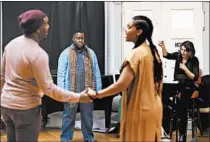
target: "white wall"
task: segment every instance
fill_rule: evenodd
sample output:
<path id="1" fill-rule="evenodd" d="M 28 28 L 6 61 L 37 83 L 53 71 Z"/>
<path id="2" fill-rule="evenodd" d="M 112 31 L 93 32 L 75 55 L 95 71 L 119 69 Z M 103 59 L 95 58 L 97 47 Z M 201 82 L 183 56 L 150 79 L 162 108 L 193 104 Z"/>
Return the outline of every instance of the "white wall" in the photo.
<path id="1" fill-rule="evenodd" d="M 121 38 L 123 33 L 122 32 L 122 2 L 105 2 L 105 30 L 105 74 L 108 74 L 119 73 L 119 69 L 121 64 L 122 64 L 123 59 L 122 55 L 124 54 L 122 48 L 122 40 Z M 209 59 L 210 61 L 209 54 L 210 47 L 209 42 L 209 2 L 203 2 L 203 10 L 205 14 L 205 21 L 203 35 L 203 57 L 203 75 L 210 74 L 209 67 Z M 0 2 L 0 19 L 1 17 L 0 24 L 0 47 L 1 45 L 0 52 L 0 58 L 2 54 L 2 6 L 2 2 Z M 1 64 L 1 57 L 0 59 L 0 66 Z"/>
<path id="2" fill-rule="evenodd" d="M 203 67 L 203 75 L 205 75 L 210 74 L 209 67 L 210 62 L 209 59 L 210 61 L 209 54 L 210 54 L 209 51 L 210 47 L 209 42 L 209 7 L 210 9 L 209 4 L 209 2 L 203 2 L 203 5 L 204 17 L 205 15 L 204 20 L 205 18 L 204 22 L 203 37 L 203 62 L 204 66 Z"/>
<path id="3" fill-rule="evenodd" d="M 105 74 L 108 74 L 119 73 L 119 71 L 122 61 L 122 55 L 121 36 L 121 28 L 122 30 L 121 24 L 122 26 L 121 21 L 122 21 L 121 16 L 122 11 L 121 2 L 105 2 Z"/>
<path id="4" fill-rule="evenodd" d="M 123 60 L 124 51 L 122 49 L 122 41 L 121 37 L 123 33 L 122 32 L 122 13 L 123 11 L 122 6 L 122 2 L 105 2 L 105 6 L 106 12 L 105 10 L 106 22 L 106 43 L 105 47 L 106 51 L 105 60 L 105 73 L 108 74 L 118 73 L 119 71 L 120 65 L 122 64 Z M 209 48 L 210 50 L 209 41 L 209 2 L 203 2 L 203 10 L 205 13 L 205 21 L 204 28 L 202 36 L 202 46 L 200 51 L 202 51 L 202 57 L 200 57 L 203 62 L 203 75 L 209 74 Z"/>

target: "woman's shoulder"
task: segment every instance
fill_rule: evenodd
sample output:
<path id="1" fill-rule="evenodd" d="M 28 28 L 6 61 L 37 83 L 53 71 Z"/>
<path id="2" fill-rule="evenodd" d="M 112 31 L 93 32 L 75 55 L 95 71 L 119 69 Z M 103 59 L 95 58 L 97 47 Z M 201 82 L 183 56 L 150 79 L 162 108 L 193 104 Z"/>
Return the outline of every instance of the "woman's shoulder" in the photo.
<path id="1" fill-rule="evenodd" d="M 140 57 L 141 55 L 141 50 L 140 50 L 137 48 L 133 49 L 128 55 L 127 58 L 132 57 L 130 56 Z"/>
<path id="2" fill-rule="evenodd" d="M 195 56 L 193 56 L 192 61 L 195 62 L 199 62 L 198 58 Z"/>
<path id="3" fill-rule="evenodd" d="M 150 47 L 148 46 L 140 46 L 138 47 L 134 49 L 133 50 L 132 52 L 134 52 L 131 54 L 138 55 L 139 58 L 143 58 L 148 57 L 150 51 Z"/>

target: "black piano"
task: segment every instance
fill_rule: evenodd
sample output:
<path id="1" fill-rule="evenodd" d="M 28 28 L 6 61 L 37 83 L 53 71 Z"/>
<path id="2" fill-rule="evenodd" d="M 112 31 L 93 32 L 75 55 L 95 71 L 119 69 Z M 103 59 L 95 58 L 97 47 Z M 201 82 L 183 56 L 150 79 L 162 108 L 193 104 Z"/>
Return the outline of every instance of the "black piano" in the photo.
<path id="1" fill-rule="evenodd" d="M 56 101 L 45 95 L 44 96 L 42 99 L 42 114 L 43 116 L 42 127 L 45 127 L 48 121 L 48 114 L 55 113 L 53 112 L 63 111 L 63 106 L 64 106 L 62 102 L 60 102 Z M 104 110 L 105 116 L 105 127 L 108 128 L 110 127 L 111 118 L 112 104 L 113 99 L 117 94 L 116 95 L 108 97 L 101 99 L 95 99 L 93 103 L 94 103 L 94 110 Z M 105 88 L 114 83 L 114 80 L 113 75 L 103 75 L 102 78 L 102 88 Z M 53 79 L 55 83 L 57 82 L 57 78 L 56 75 L 53 75 Z M 78 106 L 78 112 L 80 111 Z"/>

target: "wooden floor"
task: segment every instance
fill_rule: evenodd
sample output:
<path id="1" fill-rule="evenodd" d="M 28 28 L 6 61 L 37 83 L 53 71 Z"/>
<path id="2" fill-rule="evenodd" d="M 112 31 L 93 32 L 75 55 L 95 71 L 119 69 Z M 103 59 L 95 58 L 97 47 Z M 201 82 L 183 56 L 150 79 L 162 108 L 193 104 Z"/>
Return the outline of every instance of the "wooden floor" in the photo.
<path id="1" fill-rule="evenodd" d="M 59 129 L 47 129 L 42 131 L 41 130 L 39 137 L 39 142 L 54 141 L 54 142 L 56 141 L 60 141 L 60 136 L 61 130 Z M 115 134 L 109 134 L 94 132 L 95 138 L 98 141 L 120 141 L 120 140 L 118 137 L 117 139 Z M 74 135 L 73 141 L 83 141 L 83 136 L 81 130 L 75 130 Z M 2 136 L 1 137 L 1 142 L 6 141 L 7 141 L 6 135 Z"/>
<path id="2" fill-rule="evenodd" d="M 41 130 L 39 137 L 39 142 L 54 141 L 54 142 L 56 141 L 60 141 L 60 133 L 61 133 L 60 129 L 47 129 L 42 131 Z M 95 141 L 96 140 L 100 142 L 101 141 L 105 142 L 104 141 L 108 142 L 107 141 L 113 142 L 111 141 L 121 141 L 120 139 L 116 137 L 116 134 L 109 134 L 94 132 L 95 137 Z M 83 138 L 81 130 L 75 130 L 74 137 L 72 141 L 83 141 Z M 196 137 L 198 138 L 198 142 L 209 142 L 209 137 L 207 136 L 203 136 L 205 137 Z M 6 141 L 7 141 L 6 135 L 2 135 L 4 136 L 1 136 L 1 142 Z M 191 141 L 190 134 L 188 137 L 188 141 Z M 174 134 L 172 139 L 176 138 Z"/>

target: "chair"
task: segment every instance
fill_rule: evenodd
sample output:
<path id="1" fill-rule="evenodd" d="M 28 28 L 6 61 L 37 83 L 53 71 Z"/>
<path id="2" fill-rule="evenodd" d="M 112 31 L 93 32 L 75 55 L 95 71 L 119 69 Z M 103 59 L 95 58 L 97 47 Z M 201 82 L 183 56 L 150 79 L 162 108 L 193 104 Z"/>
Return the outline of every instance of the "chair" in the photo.
<path id="1" fill-rule="evenodd" d="M 197 81 L 195 81 L 195 87 L 197 87 L 193 93 L 191 97 L 192 98 L 190 108 L 188 110 L 189 116 L 188 114 L 189 118 L 191 115 L 192 127 L 192 139 L 196 138 L 195 137 L 196 126 L 198 127 L 200 131 L 200 135 L 202 136 L 202 126 L 200 116 L 200 112 L 199 108 L 197 104 L 198 101 L 202 102 L 203 101 L 200 97 L 199 99 L 199 87 L 202 83 L 202 71 L 203 70 L 199 69 L 199 76 Z"/>
<path id="2" fill-rule="evenodd" d="M 192 107 L 188 108 L 188 120 L 192 121 L 192 136 L 193 140 L 195 138 L 195 134 L 196 126 L 199 128 L 201 136 L 202 136 L 202 125 L 201 121 L 200 112 L 196 102 L 201 100 L 198 98 L 196 98 L 191 100 L 192 101 L 191 106 Z M 172 134 L 173 130 L 176 130 L 176 141 L 178 141 L 178 129 L 176 128 L 179 128 L 179 121 L 180 121 L 177 117 L 176 113 L 177 109 L 176 111 L 177 99 L 178 99 L 177 96 L 174 96 L 172 102 L 173 102 L 172 105 L 168 106 L 169 111 L 168 115 L 169 114 L 170 123 L 169 126 L 169 130 L 170 138 L 172 138 Z M 190 118 L 192 119 L 189 119 Z"/>
<path id="3" fill-rule="evenodd" d="M 197 133 L 196 129 L 197 130 L 196 128 L 198 128 L 200 132 L 200 136 L 202 136 L 203 135 L 202 130 L 203 132 L 202 127 L 202 125 L 201 120 L 199 107 L 197 105 L 197 101 L 203 101 L 199 98 L 194 98 L 190 101 L 192 101 L 191 106 L 188 110 L 188 121 L 191 121 L 192 123 L 191 127 L 192 133 L 192 139 L 196 139 L 195 134 L 196 131 Z"/>
<path id="4" fill-rule="evenodd" d="M 197 104 L 200 110 L 200 114 L 202 126 L 203 128 L 202 127 L 202 132 L 206 132 L 204 131 L 210 128 L 210 124 L 209 120 L 210 114 L 210 86 L 209 88 L 210 84 L 210 75 L 204 75 L 206 76 L 202 76 L 201 82 L 202 82 L 200 86 L 199 95 L 200 93 L 199 97 L 204 101 L 200 102 L 197 102 Z"/>
<path id="5" fill-rule="evenodd" d="M 197 91 L 197 90 L 193 92 L 192 97 L 193 95 L 191 102 L 192 100 L 192 102 L 190 106 L 192 107 L 188 108 L 188 113 L 191 119 L 192 123 L 192 136 L 193 140 L 195 138 L 195 134 L 196 126 L 199 128 L 201 136 L 203 131 L 199 108 L 197 104 L 199 102 L 200 104 L 203 100 L 203 99 L 199 97 L 200 91 Z M 177 119 L 176 114 L 176 109 L 177 95 L 175 95 L 172 100 L 172 105 L 167 106 L 170 107 L 170 115 L 169 113 L 170 119 L 170 125 L 169 127 L 170 137 L 172 137 L 172 133 L 174 129 L 174 125 L 175 125 L 176 133 L 176 142 L 178 139 L 178 133 L 177 129 L 179 124 L 179 119 Z M 203 71 L 199 70 L 199 77 L 197 81 L 194 83 L 197 83 L 199 86 L 200 89 L 200 84 L 202 84 L 202 72 Z"/>

